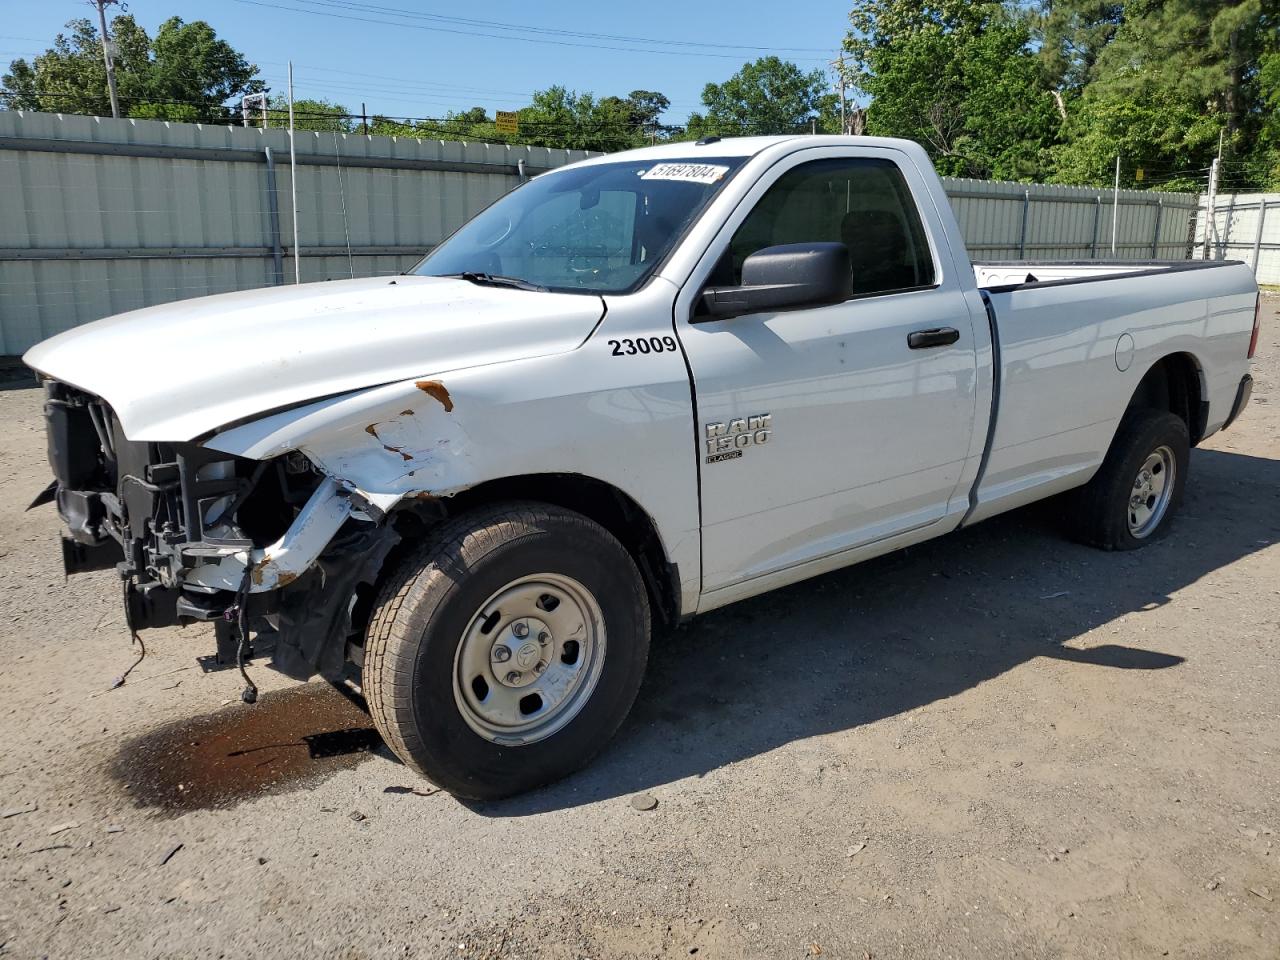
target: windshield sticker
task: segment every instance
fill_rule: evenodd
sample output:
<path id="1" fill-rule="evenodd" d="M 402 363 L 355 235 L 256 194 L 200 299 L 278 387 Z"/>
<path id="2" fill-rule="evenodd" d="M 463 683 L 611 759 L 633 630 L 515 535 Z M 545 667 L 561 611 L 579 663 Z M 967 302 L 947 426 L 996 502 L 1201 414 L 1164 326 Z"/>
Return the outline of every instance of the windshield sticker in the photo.
<path id="1" fill-rule="evenodd" d="M 728 171 L 730 167 L 718 165 L 693 163 L 660 163 L 640 174 L 641 179 L 652 180 L 670 180 L 706 184 L 713 184 L 721 180 Z"/>

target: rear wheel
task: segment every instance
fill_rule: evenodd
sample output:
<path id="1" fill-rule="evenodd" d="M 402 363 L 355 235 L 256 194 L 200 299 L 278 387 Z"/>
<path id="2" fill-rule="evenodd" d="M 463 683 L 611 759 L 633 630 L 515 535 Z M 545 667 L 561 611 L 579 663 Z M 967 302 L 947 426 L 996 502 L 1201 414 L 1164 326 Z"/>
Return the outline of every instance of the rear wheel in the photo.
<path id="1" fill-rule="evenodd" d="M 482 509 L 445 523 L 386 583 L 377 601 L 367 636 L 363 686 L 373 719 L 384 739 L 407 765 L 459 796 L 480 799 L 503 797 L 553 781 L 581 767 L 607 743 L 631 707 L 643 675 L 649 643 L 649 607 L 633 558 L 610 533 L 589 519 L 555 507 L 530 503 Z"/>
<path id="2" fill-rule="evenodd" d="M 1135 550 L 1167 534 L 1171 519 L 1182 500 L 1188 470 L 1190 443 L 1185 421 L 1173 414 L 1148 407 L 1128 411 L 1096 476 L 1067 500 L 1070 521 L 1076 538 L 1106 550 Z"/>

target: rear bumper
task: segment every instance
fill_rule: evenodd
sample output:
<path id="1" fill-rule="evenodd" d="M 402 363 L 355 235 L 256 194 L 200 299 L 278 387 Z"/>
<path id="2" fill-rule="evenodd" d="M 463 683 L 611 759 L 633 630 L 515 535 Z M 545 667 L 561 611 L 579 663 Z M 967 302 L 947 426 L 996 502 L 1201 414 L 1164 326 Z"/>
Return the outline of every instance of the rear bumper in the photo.
<path id="1" fill-rule="evenodd" d="M 1250 375 L 1246 375 L 1241 379 L 1233 406 L 1227 418 L 1222 427 L 1224 430 L 1231 426 L 1247 406 L 1251 397 L 1253 386 L 1253 380 Z"/>

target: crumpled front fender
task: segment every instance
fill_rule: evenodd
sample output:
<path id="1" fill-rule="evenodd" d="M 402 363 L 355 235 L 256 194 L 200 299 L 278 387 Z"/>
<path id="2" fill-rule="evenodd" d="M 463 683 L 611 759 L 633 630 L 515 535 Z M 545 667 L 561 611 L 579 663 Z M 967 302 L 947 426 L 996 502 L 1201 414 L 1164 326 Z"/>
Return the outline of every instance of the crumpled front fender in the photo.
<path id="1" fill-rule="evenodd" d="M 376 511 L 385 513 L 405 496 L 454 492 L 467 484 L 465 464 L 469 438 L 454 411 L 454 401 L 441 379 L 402 382 L 320 401 L 301 408 L 274 414 L 219 434 L 205 443 L 206 447 L 254 459 L 263 459 L 296 450 L 306 455 L 317 467 Z"/>

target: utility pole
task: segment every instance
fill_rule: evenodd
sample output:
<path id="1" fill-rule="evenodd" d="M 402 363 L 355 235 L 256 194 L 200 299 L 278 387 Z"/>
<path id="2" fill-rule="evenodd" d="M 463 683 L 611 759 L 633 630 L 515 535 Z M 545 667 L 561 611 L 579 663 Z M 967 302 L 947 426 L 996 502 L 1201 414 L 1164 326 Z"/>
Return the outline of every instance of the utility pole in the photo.
<path id="1" fill-rule="evenodd" d="M 844 66 L 843 56 L 840 56 L 838 65 L 839 77 L 840 99 L 841 125 L 841 132 L 845 135 L 849 135 L 849 129 L 846 114 L 847 93 Z"/>
<path id="2" fill-rule="evenodd" d="M 90 4 L 96 7 L 99 16 L 102 48 L 108 85 L 109 95 L 113 118 L 120 118 L 113 58 L 108 37 L 105 10 L 107 6 L 117 4 L 120 0 L 89 0 Z"/>
<path id="3" fill-rule="evenodd" d="M 847 114 L 847 90 L 843 54 L 835 61 L 830 64 L 838 70 L 838 82 L 835 86 L 839 93 L 840 103 L 841 133 L 847 136 L 850 132 Z"/>
<path id="4" fill-rule="evenodd" d="M 294 119 L 294 100 L 293 63 L 289 60 L 288 67 L 288 107 L 289 129 L 291 196 L 292 206 L 293 243 L 295 274 L 295 284 L 300 284 L 300 240 L 298 228 L 297 183 Z"/>
<path id="5" fill-rule="evenodd" d="M 1120 181 L 1120 168 L 1121 160 L 1120 155 L 1117 155 L 1115 169 L 1115 174 L 1113 198 L 1113 220 L 1111 244 L 1111 251 L 1114 256 L 1116 254 L 1118 222 L 1118 196 Z"/>
<path id="6" fill-rule="evenodd" d="M 362 134 L 367 136 L 369 132 L 368 127 L 368 119 L 367 114 L 366 105 L 363 101 L 361 104 L 362 128 Z"/>
<path id="7" fill-rule="evenodd" d="M 1209 260 L 1212 241 L 1212 236 L 1217 233 L 1216 212 L 1216 201 L 1220 171 L 1220 157 L 1213 159 L 1211 164 L 1206 202 L 1206 211 L 1204 229 L 1204 246 L 1202 260 Z"/>

